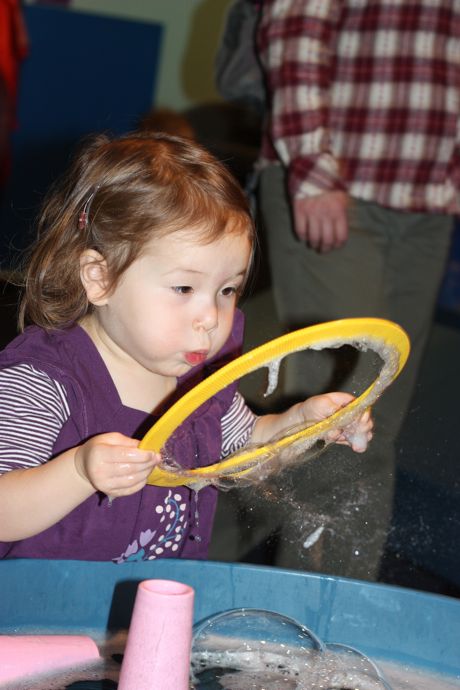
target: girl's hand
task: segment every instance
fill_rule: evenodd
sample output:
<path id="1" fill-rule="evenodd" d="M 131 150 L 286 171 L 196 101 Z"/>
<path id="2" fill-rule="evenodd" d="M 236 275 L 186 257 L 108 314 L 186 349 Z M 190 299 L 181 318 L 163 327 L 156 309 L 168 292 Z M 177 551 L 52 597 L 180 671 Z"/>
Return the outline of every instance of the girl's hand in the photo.
<path id="1" fill-rule="evenodd" d="M 80 477 L 92 485 L 94 489 L 102 492 L 112 498 L 129 495 L 135 493 L 143 488 L 151 471 L 161 460 L 160 455 L 149 451 L 138 449 L 138 441 L 115 432 L 96 436 L 79 446 L 75 455 L 75 468 Z"/>
<path id="2" fill-rule="evenodd" d="M 299 404 L 298 410 L 303 419 L 303 423 L 313 424 L 325 419 L 354 400 L 354 396 L 350 394 L 342 392 L 335 392 L 311 397 L 304 402 Z M 369 410 L 366 410 L 359 418 L 344 428 L 331 431 L 328 438 L 336 443 L 340 444 L 349 445 L 356 452 L 364 452 L 373 435 L 373 421 Z"/>

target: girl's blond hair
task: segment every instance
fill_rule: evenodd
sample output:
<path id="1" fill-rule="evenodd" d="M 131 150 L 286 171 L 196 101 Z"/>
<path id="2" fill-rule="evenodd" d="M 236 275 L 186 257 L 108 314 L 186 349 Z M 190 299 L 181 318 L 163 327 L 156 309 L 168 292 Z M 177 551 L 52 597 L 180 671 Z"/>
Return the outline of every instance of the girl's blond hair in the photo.
<path id="1" fill-rule="evenodd" d="M 123 273 L 141 253 L 144 246 L 151 238 L 186 229 L 196 230 L 198 242 L 205 243 L 214 240 L 227 231 L 246 233 L 254 245 L 255 239 L 254 226 L 245 194 L 229 170 L 205 149 L 193 141 L 163 134 L 132 133 L 116 139 L 101 135 L 94 137 L 78 155 L 66 176 L 48 193 L 38 225 L 38 238 L 30 252 L 19 318 L 20 329 L 29 322 L 48 329 L 66 327 L 78 321 L 91 309 L 80 279 L 80 257 L 86 249 L 95 249 L 107 263 L 110 290 L 114 288 Z"/>

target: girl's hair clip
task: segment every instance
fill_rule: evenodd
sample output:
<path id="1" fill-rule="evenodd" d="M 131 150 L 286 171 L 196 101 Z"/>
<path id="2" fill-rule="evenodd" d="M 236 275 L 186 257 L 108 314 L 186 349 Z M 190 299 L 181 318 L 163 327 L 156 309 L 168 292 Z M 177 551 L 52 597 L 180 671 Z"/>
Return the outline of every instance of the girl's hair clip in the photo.
<path id="1" fill-rule="evenodd" d="M 89 215 L 92 202 L 97 192 L 101 185 L 97 185 L 87 199 L 83 208 L 78 218 L 78 230 L 85 230 L 88 225 Z"/>

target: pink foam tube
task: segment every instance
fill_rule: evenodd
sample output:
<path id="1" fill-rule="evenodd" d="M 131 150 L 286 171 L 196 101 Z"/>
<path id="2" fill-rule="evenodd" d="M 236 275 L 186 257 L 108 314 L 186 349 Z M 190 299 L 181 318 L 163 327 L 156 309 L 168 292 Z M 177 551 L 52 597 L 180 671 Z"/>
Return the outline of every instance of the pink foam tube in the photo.
<path id="1" fill-rule="evenodd" d="M 98 647 L 90 637 L 77 635 L 0 635 L 0 685 L 27 677 L 33 677 L 54 671 L 86 664 L 95 661 L 100 658 Z"/>
<path id="2" fill-rule="evenodd" d="M 184 584 L 169 580 L 151 580 L 142 581 L 138 587 L 117 690 L 189 690 L 190 663 L 193 617 L 194 589 Z"/>

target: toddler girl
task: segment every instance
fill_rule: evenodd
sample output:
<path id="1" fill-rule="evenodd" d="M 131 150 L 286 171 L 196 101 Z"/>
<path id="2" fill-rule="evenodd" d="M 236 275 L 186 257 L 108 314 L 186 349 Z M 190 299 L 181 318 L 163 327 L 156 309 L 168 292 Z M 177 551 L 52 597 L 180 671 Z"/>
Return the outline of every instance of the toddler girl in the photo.
<path id="1" fill-rule="evenodd" d="M 0 556 L 122 561 L 163 557 L 206 558 L 218 491 L 209 486 L 196 493 L 185 487 L 168 489 L 145 484 L 160 455 L 138 448 L 138 441 L 163 411 L 201 379 L 242 352 L 243 318 L 236 305 L 250 268 L 256 236 L 245 196 L 227 169 L 195 142 L 165 135 L 132 134 L 113 140 L 99 135 L 77 157 L 66 178 L 49 194 L 40 220 L 38 238 L 30 257 L 20 315 L 21 334 L 0 354 Z M 184 467 L 205 466 L 249 443 L 261 443 L 302 421 L 323 419 L 352 398 L 341 392 L 312 398 L 279 415 L 254 416 L 232 384 L 194 412 L 175 434 L 167 451 Z M 366 412 L 356 430 L 360 437 L 371 438 L 372 421 Z M 349 443 L 343 433 L 336 441 Z"/>

